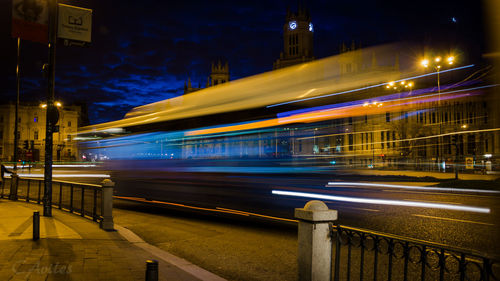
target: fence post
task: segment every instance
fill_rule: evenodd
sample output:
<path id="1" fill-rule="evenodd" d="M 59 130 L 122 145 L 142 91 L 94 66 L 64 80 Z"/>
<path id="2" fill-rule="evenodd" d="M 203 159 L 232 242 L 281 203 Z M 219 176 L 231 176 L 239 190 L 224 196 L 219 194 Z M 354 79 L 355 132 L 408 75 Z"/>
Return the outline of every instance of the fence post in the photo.
<path id="1" fill-rule="evenodd" d="M 101 184 L 102 186 L 102 196 L 101 200 L 102 206 L 101 210 L 103 219 L 100 223 L 100 228 L 107 230 L 114 230 L 114 225 L 112 213 L 113 205 L 113 187 L 116 184 L 109 179 L 104 179 Z"/>
<path id="2" fill-rule="evenodd" d="M 329 210 L 324 202 L 316 200 L 312 200 L 307 203 L 303 208 L 295 208 L 295 218 L 299 219 L 298 230 L 298 271 L 299 276 L 298 280 L 305 281 L 327 281 L 331 280 L 332 248 L 330 223 L 337 219 L 337 210 Z"/>
<path id="3" fill-rule="evenodd" d="M 10 189 L 9 200 L 14 200 L 15 202 L 18 198 L 18 180 L 19 178 L 16 172 L 17 171 L 13 171 L 11 175 L 11 184 Z"/>

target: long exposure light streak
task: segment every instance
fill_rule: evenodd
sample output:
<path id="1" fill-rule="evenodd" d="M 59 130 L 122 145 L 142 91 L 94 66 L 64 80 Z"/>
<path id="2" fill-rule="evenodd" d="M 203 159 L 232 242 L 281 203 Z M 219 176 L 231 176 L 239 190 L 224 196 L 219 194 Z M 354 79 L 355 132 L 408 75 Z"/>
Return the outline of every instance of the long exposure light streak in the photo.
<path id="1" fill-rule="evenodd" d="M 307 123 L 326 120 L 329 119 L 358 116 L 369 114 L 371 115 L 384 113 L 390 111 L 392 112 L 397 111 L 410 104 L 434 101 L 438 99 L 438 94 L 434 93 L 432 94 L 405 98 L 406 103 L 402 103 L 398 100 L 393 100 L 385 102 L 379 106 L 373 107 L 366 107 L 361 103 L 354 105 L 338 108 L 325 109 L 306 112 L 284 117 L 257 121 L 240 124 L 228 124 L 217 127 L 194 130 L 186 132 L 184 136 L 192 136 L 246 130 L 263 128 L 289 124 L 294 123 Z M 490 85 L 452 91 L 440 94 L 441 100 L 446 99 L 456 99 L 478 94 L 466 92 L 496 86 L 496 85 Z"/>
<path id="2" fill-rule="evenodd" d="M 324 95 L 306 98 L 300 99 L 269 105 L 266 107 L 269 108 L 284 105 L 294 103 L 305 101 L 322 98 L 351 93 L 360 91 L 388 85 L 390 83 L 379 83 L 381 84 L 372 85 L 355 89 Z M 429 73 L 421 75 L 410 77 L 405 78 L 394 81 L 395 83 L 407 80 L 417 79 L 420 78 L 438 74 L 438 72 L 431 72 L 433 73 Z M 469 68 L 474 66 L 474 64 L 470 64 L 472 65 L 468 65 L 460 67 L 444 70 L 439 72 L 440 74 L 442 73 Z"/>
<path id="3" fill-rule="evenodd" d="M 417 207 L 424 208 L 445 209 L 449 210 L 462 211 L 482 213 L 490 213 L 490 209 L 488 208 L 469 206 L 462 206 L 447 204 L 435 203 L 431 203 L 415 201 L 405 201 L 395 200 L 377 199 L 367 198 L 351 197 L 339 196 L 324 194 L 301 192 L 290 191 L 282 190 L 272 190 L 272 194 L 288 196 L 316 199 L 347 202 L 355 203 L 370 204 L 389 205 L 394 206 Z"/>
<path id="4" fill-rule="evenodd" d="M 328 182 L 328 185 L 325 187 L 342 186 L 361 186 L 376 187 L 395 188 L 400 189 L 423 190 L 440 191 L 463 192 L 491 193 L 500 193 L 500 191 L 494 190 L 469 189 L 457 188 L 437 187 L 419 186 L 397 185 L 389 184 L 373 183 L 351 182 Z"/>

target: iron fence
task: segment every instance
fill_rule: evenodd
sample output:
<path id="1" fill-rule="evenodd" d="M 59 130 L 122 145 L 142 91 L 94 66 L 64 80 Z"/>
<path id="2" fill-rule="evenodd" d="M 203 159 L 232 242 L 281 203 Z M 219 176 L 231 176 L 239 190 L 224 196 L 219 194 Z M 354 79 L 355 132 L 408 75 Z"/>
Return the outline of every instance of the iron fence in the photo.
<path id="1" fill-rule="evenodd" d="M 332 274 L 333 280 L 444 280 L 498 280 L 500 271 L 498 260 L 478 253 L 434 243 L 426 242 L 414 239 L 380 233 L 339 225 L 332 225 Z"/>
<path id="2" fill-rule="evenodd" d="M 89 218 L 99 223 L 103 218 L 102 209 L 102 190 L 101 185 L 53 180 L 52 183 L 52 206 L 56 208 L 80 215 L 80 216 Z M 18 199 L 33 203 L 41 204 L 43 199 L 44 179 L 18 177 L 16 190 Z M 2 182 L 1 187 L 0 198 L 9 198 L 12 183 L 16 185 L 16 181 L 12 178 L 6 178 Z"/>

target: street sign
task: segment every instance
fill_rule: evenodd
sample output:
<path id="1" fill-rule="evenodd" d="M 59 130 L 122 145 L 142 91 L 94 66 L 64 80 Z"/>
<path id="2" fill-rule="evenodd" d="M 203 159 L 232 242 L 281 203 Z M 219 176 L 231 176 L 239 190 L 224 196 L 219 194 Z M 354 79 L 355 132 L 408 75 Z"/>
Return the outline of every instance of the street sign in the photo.
<path id="1" fill-rule="evenodd" d="M 465 165 L 466 169 L 474 169 L 474 166 L 473 157 L 466 157 L 465 160 Z"/>
<path id="2" fill-rule="evenodd" d="M 83 45 L 91 42 L 92 10 L 84 8 L 62 4 L 59 4 L 58 33 L 58 38 L 64 39 L 66 45 L 73 43 L 76 45 Z"/>
<path id="3" fill-rule="evenodd" d="M 42 43 L 48 43 L 48 0 L 35 1 L 13 0 L 12 3 L 12 36 L 16 38 L 18 37 L 22 39 Z"/>

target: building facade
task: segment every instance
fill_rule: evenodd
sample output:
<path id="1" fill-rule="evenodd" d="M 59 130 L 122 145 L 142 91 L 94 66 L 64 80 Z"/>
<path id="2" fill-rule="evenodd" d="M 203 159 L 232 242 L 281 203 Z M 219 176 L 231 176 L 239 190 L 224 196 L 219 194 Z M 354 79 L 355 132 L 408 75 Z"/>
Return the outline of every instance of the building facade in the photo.
<path id="1" fill-rule="evenodd" d="M 222 63 L 219 59 L 216 63 L 212 63 L 210 76 L 207 79 L 206 83 L 205 88 L 229 82 L 230 78 L 228 62 Z M 198 87 L 193 87 L 189 77 L 187 82 L 184 86 L 184 94 L 186 94 L 197 91 L 203 89 L 200 83 Z"/>
<path id="2" fill-rule="evenodd" d="M 294 13 L 288 10 L 283 27 L 283 50 L 280 54 L 280 58 L 275 61 L 273 65 L 273 69 L 277 69 L 302 63 L 309 61 L 314 60 L 313 49 L 313 41 L 314 27 L 309 13 L 306 9 L 299 8 L 297 13 Z"/>
<path id="3" fill-rule="evenodd" d="M 38 105 L 20 104 L 18 112 L 18 160 L 33 162 L 44 161 L 45 142 L 46 110 Z M 59 120 L 57 124 L 59 131 L 53 134 L 53 159 L 56 161 L 65 161 L 76 160 L 78 157 L 77 144 L 73 139 L 78 130 L 81 108 L 78 106 L 66 106 L 59 109 Z M 15 104 L 0 105 L 0 159 L 3 161 L 14 161 L 14 140 Z"/>

